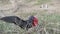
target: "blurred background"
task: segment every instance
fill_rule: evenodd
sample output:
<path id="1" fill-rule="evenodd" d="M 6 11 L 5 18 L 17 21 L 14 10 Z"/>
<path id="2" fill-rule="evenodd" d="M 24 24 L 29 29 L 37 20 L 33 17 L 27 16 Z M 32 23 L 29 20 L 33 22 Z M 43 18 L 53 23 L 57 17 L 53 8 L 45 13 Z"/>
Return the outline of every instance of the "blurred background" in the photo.
<path id="1" fill-rule="evenodd" d="M 11 23 L 7 23 L 3 21 L 0 20 L 0 34 L 60 34 L 60 0 L 0 0 L 0 18 L 6 16 L 17 16 L 25 20 L 29 18 L 27 17 L 33 15 L 37 17 L 39 21 L 39 25 L 38 26 L 33 28 L 28 31 L 22 29 L 18 26 Z"/>

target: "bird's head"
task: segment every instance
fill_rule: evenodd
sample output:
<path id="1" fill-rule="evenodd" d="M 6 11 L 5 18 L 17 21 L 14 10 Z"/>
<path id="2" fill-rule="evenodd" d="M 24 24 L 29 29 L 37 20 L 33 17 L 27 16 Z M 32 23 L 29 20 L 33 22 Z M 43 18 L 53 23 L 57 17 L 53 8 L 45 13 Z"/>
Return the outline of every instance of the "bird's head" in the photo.
<path id="1" fill-rule="evenodd" d="M 36 16 L 30 16 L 29 20 L 30 19 L 32 23 L 32 26 L 37 26 L 38 24 L 38 20 Z"/>

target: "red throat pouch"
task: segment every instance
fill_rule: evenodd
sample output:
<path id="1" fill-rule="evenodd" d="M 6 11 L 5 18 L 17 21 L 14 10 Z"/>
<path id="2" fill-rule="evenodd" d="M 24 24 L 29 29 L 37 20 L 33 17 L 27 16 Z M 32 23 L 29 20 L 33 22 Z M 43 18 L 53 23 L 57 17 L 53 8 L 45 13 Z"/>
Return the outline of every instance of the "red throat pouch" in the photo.
<path id="1" fill-rule="evenodd" d="M 38 19 L 35 17 L 34 16 L 33 22 L 33 26 L 37 26 L 38 24 Z"/>

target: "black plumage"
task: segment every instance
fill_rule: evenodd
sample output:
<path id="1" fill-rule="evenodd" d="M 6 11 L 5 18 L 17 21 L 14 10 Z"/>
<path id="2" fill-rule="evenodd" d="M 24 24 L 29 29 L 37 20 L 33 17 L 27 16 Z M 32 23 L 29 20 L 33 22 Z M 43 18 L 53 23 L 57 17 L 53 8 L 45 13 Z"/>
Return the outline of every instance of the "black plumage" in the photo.
<path id="1" fill-rule="evenodd" d="M 23 29 L 26 29 L 27 30 L 32 27 L 33 17 L 34 16 L 29 17 L 29 19 L 28 20 L 24 20 L 16 16 L 8 16 L 0 18 L 0 20 L 2 20 L 9 23 L 13 23 L 17 25 Z"/>

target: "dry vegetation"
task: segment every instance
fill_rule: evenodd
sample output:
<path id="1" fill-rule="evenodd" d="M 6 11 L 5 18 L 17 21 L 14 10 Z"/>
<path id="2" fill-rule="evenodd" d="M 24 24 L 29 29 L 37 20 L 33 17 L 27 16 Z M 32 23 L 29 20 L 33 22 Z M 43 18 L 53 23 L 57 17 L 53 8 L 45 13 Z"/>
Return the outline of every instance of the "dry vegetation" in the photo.
<path id="1" fill-rule="evenodd" d="M 39 25 L 36 27 L 29 29 L 29 31 L 24 30 L 19 27 L 16 25 L 9 23 L 5 23 L 7 22 L 0 21 L 0 34 L 60 34 L 60 6 L 59 8 L 60 4 L 60 1 L 59 3 L 60 0 L 10 0 L 11 1 L 7 0 L 0 0 L 0 17 L 9 16 L 14 15 L 22 18 L 23 19 L 27 19 L 28 17 L 28 16 L 32 15 L 37 16 L 37 17 L 39 21 Z M 46 5 L 46 3 L 48 7 L 42 8 L 39 7 L 42 5 Z"/>

